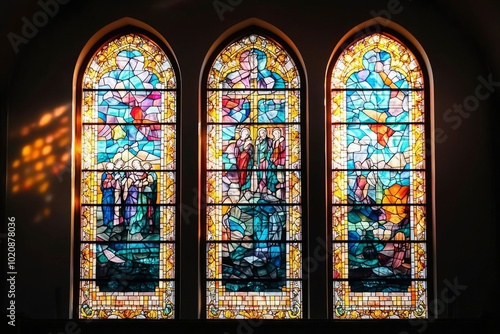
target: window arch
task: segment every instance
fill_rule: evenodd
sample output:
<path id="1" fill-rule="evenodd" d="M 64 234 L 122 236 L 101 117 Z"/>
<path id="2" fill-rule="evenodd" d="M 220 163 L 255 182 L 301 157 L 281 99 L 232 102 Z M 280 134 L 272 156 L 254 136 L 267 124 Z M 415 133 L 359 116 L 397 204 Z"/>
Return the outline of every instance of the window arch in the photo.
<path id="1" fill-rule="evenodd" d="M 294 55 L 287 51 L 287 46 L 279 38 L 261 30 L 249 28 L 222 43 L 218 53 L 208 63 L 203 82 L 206 105 L 202 128 L 206 131 L 203 139 L 201 184 L 204 188 L 206 203 L 201 217 L 205 242 L 202 254 L 203 269 L 206 273 L 205 286 L 206 318 L 303 318 L 302 247 L 302 218 L 304 214 L 302 191 L 305 182 L 303 158 L 304 118 L 302 114 L 304 89 L 302 72 Z"/>
<path id="2" fill-rule="evenodd" d="M 426 137 L 430 132 L 430 114 L 428 105 L 429 81 L 423 60 L 396 34 L 374 29 L 378 32 L 352 39 L 343 50 L 337 52 L 336 61 L 329 71 L 330 135 L 330 199 L 331 207 L 333 319 L 393 318 L 428 318 L 428 275 L 431 202 L 431 168 L 430 155 L 426 156 Z"/>
<path id="3" fill-rule="evenodd" d="M 177 209 L 176 193 L 177 149 L 177 101 L 179 94 L 178 70 L 173 56 L 163 41 L 136 27 L 120 29 L 108 35 L 91 47 L 92 52 L 85 56 L 77 81 L 79 88 L 75 129 L 76 147 L 75 220 L 76 256 L 75 317 L 91 319 L 122 318 L 165 319 L 173 318 L 175 314 L 175 272 Z"/>

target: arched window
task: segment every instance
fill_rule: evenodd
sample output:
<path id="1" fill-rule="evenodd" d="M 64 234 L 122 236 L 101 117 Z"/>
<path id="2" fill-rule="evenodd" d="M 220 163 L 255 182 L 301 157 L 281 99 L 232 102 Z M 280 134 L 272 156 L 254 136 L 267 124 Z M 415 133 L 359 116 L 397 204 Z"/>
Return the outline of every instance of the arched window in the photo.
<path id="1" fill-rule="evenodd" d="M 296 60 L 279 40 L 249 29 L 250 33 L 242 34 L 223 43 L 218 54 L 209 61 L 205 73 L 206 113 L 204 117 L 204 148 L 202 152 L 203 170 L 201 183 L 205 188 L 205 213 L 202 217 L 205 245 L 204 254 L 206 318 L 302 318 L 303 287 L 301 272 L 302 251 L 303 181 L 303 123 L 302 106 L 304 81 Z"/>
<path id="2" fill-rule="evenodd" d="M 75 298 L 75 317 L 92 319 L 121 318 L 163 319 L 175 317 L 175 242 L 177 214 L 176 189 L 176 119 L 179 90 L 177 69 L 172 56 L 161 40 L 149 38 L 147 34 L 134 29 L 134 32 L 109 35 L 96 44 L 83 63 L 77 84 L 81 86 L 76 118 L 76 172 L 75 199 L 77 206 L 75 220 L 77 255 Z"/>
<path id="3" fill-rule="evenodd" d="M 429 113 L 426 105 L 428 92 L 425 72 L 419 59 L 401 40 L 388 33 L 374 33 L 355 39 L 342 50 L 338 51 L 334 66 L 330 70 L 330 99 L 331 125 L 330 134 L 331 160 L 331 201 L 333 305 L 333 317 L 347 319 L 380 318 L 426 318 L 428 314 L 428 258 L 429 218 L 430 160 L 426 155 L 426 136 L 429 132 Z"/>

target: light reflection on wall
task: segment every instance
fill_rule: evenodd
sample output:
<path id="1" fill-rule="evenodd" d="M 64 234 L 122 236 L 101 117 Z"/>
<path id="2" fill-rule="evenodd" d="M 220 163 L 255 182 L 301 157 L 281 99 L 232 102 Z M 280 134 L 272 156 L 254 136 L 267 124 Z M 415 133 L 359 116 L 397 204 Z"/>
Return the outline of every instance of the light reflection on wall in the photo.
<path id="1" fill-rule="evenodd" d="M 65 104 L 57 107 L 50 111 L 44 113 L 37 122 L 24 126 L 18 131 L 10 131 L 10 138 L 19 140 L 22 146 L 20 152 L 12 152 L 13 159 L 9 167 L 10 190 L 13 196 L 28 193 L 39 195 L 43 203 L 49 204 L 53 199 L 55 185 L 71 177 L 71 145 L 70 104 Z M 44 204 L 42 209 L 34 213 L 34 222 L 39 222 L 51 215 L 51 208 Z"/>

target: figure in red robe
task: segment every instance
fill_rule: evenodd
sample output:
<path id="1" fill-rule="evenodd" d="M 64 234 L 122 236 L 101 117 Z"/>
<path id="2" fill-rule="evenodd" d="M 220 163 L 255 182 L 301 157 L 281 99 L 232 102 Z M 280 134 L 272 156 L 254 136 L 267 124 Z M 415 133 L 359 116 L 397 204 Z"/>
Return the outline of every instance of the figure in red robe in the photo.
<path id="1" fill-rule="evenodd" d="M 251 185 L 250 170 L 253 166 L 253 162 L 254 148 L 250 134 L 250 130 L 247 128 L 242 128 L 240 131 L 240 138 L 237 140 L 235 150 L 236 162 L 238 173 L 238 179 L 239 185 L 241 190 L 249 189 Z"/>

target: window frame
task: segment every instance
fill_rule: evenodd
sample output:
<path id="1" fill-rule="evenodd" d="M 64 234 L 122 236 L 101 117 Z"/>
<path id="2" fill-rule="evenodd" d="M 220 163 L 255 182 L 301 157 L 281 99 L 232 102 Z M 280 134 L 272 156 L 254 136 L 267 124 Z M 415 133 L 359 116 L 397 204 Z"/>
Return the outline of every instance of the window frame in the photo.
<path id="1" fill-rule="evenodd" d="M 200 282 L 200 319 L 215 321 L 206 317 L 207 298 L 206 289 L 206 265 L 207 261 L 206 252 L 207 243 L 206 234 L 207 229 L 206 224 L 206 176 L 207 172 L 206 163 L 206 157 L 207 115 L 208 83 L 209 72 L 214 61 L 227 46 L 249 35 L 254 34 L 262 36 L 278 44 L 293 61 L 297 69 L 300 80 L 300 85 L 298 89 L 300 96 L 300 119 L 301 137 L 300 141 L 301 149 L 300 157 L 301 161 L 301 208 L 302 212 L 301 227 L 301 238 L 302 250 L 301 254 L 302 286 L 301 292 L 302 296 L 301 304 L 302 308 L 300 316 L 302 320 L 308 319 L 309 309 L 307 302 L 309 285 L 304 269 L 305 259 L 308 252 L 307 224 L 308 218 L 308 198 L 306 189 L 308 189 L 307 140 L 308 131 L 307 102 L 307 81 L 305 67 L 297 49 L 291 41 L 282 33 L 270 26 L 264 27 L 260 24 L 252 23 L 241 28 L 238 26 L 227 32 L 214 42 L 214 45 L 207 54 L 202 68 L 200 80 L 200 122 L 200 136 L 199 141 L 200 153 L 199 176 L 199 208 L 200 262 L 199 272 Z"/>
<path id="2" fill-rule="evenodd" d="M 182 176 L 180 147 L 182 126 L 180 109 L 181 95 L 181 78 L 179 65 L 176 57 L 167 41 L 160 34 L 150 27 L 138 21 L 126 18 L 117 21 L 101 29 L 89 40 L 81 52 L 75 68 L 73 87 L 73 171 L 72 204 L 73 208 L 72 223 L 72 242 L 71 247 L 72 253 L 71 260 L 72 274 L 71 272 L 70 312 L 71 318 L 80 319 L 80 284 L 82 280 L 80 276 L 81 264 L 80 258 L 81 254 L 80 246 L 83 242 L 81 238 L 81 211 L 82 161 L 81 141 L 82 127 L 82 105 L 84 92 L 83 81 L 86 70 L 96 53 L 110 42 L 127 34 L 136 34 L 156 44 L 167 57 L 172 67 L 176 83 L 175 88 L 171 90 L 175 92 L 175 177 L 175 188 L 174 192 L 175 202 L 173 206 L 175 211 L 174 230 L 175 239 L 173 243 L 175 252 L 174 259 L 174 312 L 173 319 L 179 318 L 180 287 L 180 244 L 179 235 L 181 212 L 180 192 Z"/>
<path id="3" fill-rule="evenodd" d="M 436 282 L 435 256 L 434 151 L 434 119 L 432 70 L 424 51 L 416 39 L 402 28 L 391 22 L 381 21 L 377 19 L 360 24 L 345 35 L 338 43 L 331 54 L 325 77 L 325 122 L 315 115 L 312 123 L 308 113 L 309 95 L 306 68 L 298 50 L 284 34 L 269 26 L 244 23 L 233 28 L 216 40 L 206 56 L 200 72 L 198 103 L 199 107 L 198 132 L 198 165 L 192 169 L 182 165 L 182 134 L 183 125 L 181 105 L 182 101 L 181 78 L 179 64 L 171 48 L 160 34 L 141 24 L 113 24 L 94 35 L 82 52 L 75 70 L 74 81 L 73 113 L 74 119 L 73 140 L 73 187 L 72 246 L 71 301 L 70 313 L 74 319 L 79 319 L 80 245 L 80 205 L 81 145 L 78 127 L 81 127 L 81 111 L 83 87 L 83 76 L 86 66 L 96 52 L 109 41 L 123 34 L 132 33 L 141 34 L 158 44 L 171 62 L 176 78 L 176 171 L 175 264 L 175 320 L 193 312 L 196 304 L 198 319 L 205 319 L 206 309 L 206 189 L 204 181 L 206 177 L 206 110 L 208 73 L 214 60 L 226 46 L 249 34 L 258 34 L 277 42 L 287 53 L 297 66 L 300 79 L 301 158 L 302 258 L 302 320 L 310 319 L 310 311 L 326 311 L 324 320 L 342 321 L 333 318 L 333 282 L 331 193 L 331 77 L 333 68 L 344 47 L 363 37 L 365 33 L 381 32 L 393 36 L 407 48 L 417 60 L 421 68 L 424 85 L 424 94 L 426 166 L 426 193 L 427 258 L 428 320 L 437 314 L 437 305 L 433 305 Z M 310 228 L 310 220 L 315 217 L 323 217 L 323 213 L 310 212 L 309 174 L 313 169 L 309 167 L 309 155 L 313 150 L 309 146 L 309 128 L 316 125 L 325 125 L 324 135 L 326 139 L 325 172 L 323 178 L 326 182 L 326 199 L 320 199 L 318 203 L 325 203 L 326 221 L 320 226 Z M 187 190 L 182 188 L 183 174 L 194 175 L 198 173 L 197 207 L 198 219 L 198 250 L 188 254 L 198 254 L 197 273 L 189 272 L 185 269 L 194 267 L 181 265 L 189 259 L 181 259 L 180 253 L 193 246 L 181 241 L 181 220 L 186 219 L 183 200 L 190 198 Z M 326 249 L 326 269 L 327 277 L 321 277 L 322 269 L 312 276 L 312 268 L 307 267 L 308 261 L 316 256 L 317 245 L 311 238 L 318 237 L 318 231 L 325 231 Z M 198 292 L 184 291 L 189 286 L 182 288 L 182 275 L 197 275 Z M 322 290 L 329 292 L 319 303 L 326 303 L 325 307 L 311 307 L 308 300 Z M 181 296 L 193 296 L 196 292 L 199 300 L 181 305 Z M 318 283 L 326 283 L 325 287 L 313 287 Z M 190 278 L 189 281 L 191 288 L 195 279 Z M 193 237 L 189 235 L 187 239 L 194 241 Z M 318 192 L 317 197 L 324 196 Z M 190 228 L 189 233 L 195 230 Z"/>
<path id="4" fill-rule="evenodd" d="M 424 119 L 425 143 L 425 192 L 426 238 L 424 242 L 426 246 L 426 259 L 427 307 L 425 320 L 433 319 L 437 316 L 436 305 L 430 301 L 435 300 L 436 273 L 435 262 L 435 211 L 434 194 L 435 190 L 434 183 L 434 147 L 435 143 L 434 138 L 433 76 L 429 61 L 422 46 L 408 31 L 393 22 L 379 18 L 376 18 L 360 24 L 349 31 L 337 44 L 332 53 L 329 61 L 325 78 L 325 103 L 327 158 L 326 157 L 327 210 L 328 246 L 330 258 L 328 262 L 328 318 L 338 322 L 346 320 L 333 318 L 335 307 L 333 300 L 334 293 L 333 284 L 333 261 L 332 210 L 333 206 L 332 201 L 332 123 L 331 119 L 332 107 L 332 73 L 339 58 L 345 49 L 357 41 L 376 33 L 387 35 L 399 42 L 408 49 L 418 62 L 422 74 L 423 88 Z M 365 318 L 360 321 L 367 321 Z"/>

